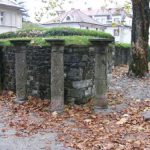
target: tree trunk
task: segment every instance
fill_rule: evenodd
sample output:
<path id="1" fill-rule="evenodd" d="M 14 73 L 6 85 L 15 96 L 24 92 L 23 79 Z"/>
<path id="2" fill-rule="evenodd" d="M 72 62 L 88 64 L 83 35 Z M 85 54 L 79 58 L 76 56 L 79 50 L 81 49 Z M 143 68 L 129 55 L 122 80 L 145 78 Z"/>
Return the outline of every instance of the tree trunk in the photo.
<path id="1" fill-rule="evenodd" d="M 132 0 L 133 13 L 132 30 L 132 39 L 131 43 L 132 47 L 132 60 L 129 69 L 129 75 L 131 75 L 131 74 L 136 76 L 141 77 L 148 73 L 148 48 L 149 30 L 149 0 Z"/>

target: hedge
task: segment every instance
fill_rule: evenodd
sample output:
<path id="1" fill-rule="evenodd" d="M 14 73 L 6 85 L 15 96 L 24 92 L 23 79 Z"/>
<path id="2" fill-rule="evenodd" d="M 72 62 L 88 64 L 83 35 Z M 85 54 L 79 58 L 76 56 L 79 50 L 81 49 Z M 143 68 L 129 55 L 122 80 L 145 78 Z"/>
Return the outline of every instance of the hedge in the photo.
<path id="1" fill-rule="evenodd" d="M 114 37 L 109 34 L 104 32 L 88 30 L 80 29 L 71 28 L 61 27 L 62 28 L 58 27 L 56 28 L 52 28 L 48 29 L 42 28 L 44 29 L 32 29 L 20 30 L 16 32 L 9 32 L 1 34 L 0 35 L 0 39 L 12 38 L 29 37 L 42 37 L 59 36 L 76 36 L 74 35 L 79 36 L 90 36 L 104 38 L 112 38 Z"/>

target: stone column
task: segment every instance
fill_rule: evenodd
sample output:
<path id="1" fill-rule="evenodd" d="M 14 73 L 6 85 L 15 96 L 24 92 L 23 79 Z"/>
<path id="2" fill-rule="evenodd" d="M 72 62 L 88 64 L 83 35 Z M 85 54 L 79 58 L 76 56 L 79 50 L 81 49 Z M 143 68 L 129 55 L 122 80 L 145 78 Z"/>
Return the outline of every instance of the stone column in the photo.
<path id="1" fill-rule="evenodd" d="M 15 49 L 15 70 L 16 86 L 16 98 L 15 102 L 18 103 L 23 103 L 27 98 L 26 91 L 27 75 L 26 57 L 26 52 L 27 44 L 31 41 L 29 40 L 10 40 L 10 42 L 14 45 Z"/>
<path id="2" fill-rule="evenodd" d="M 60 39 L 46 39 L 47 42 L 51 44 L 52 48 L 51 55 L 51 110 L 52 112 L 56 111 L 62 113 L 64 109 L 64 42 L 65 44 L 64 40 Z"/>
<path id="3" fill-rule="evenodd" d="M 108 44 L 112 42 L 114 40 L 110 39 L 91 39 L 90 41 L 92 45 L 92 46 L 95 50 L 96 54 L 95 55 L 95 94 L 94 107 L 96 108 L 100 108 L 104 109 L 108 107 L 107 96 L 106 97 L 107 89 L 107 48 Z"/>

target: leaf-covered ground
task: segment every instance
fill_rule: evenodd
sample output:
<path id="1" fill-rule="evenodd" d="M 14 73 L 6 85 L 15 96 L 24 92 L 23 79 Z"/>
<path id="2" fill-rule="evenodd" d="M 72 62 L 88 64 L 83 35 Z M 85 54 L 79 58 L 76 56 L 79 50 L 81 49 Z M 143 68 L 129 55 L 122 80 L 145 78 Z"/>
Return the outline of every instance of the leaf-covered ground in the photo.
<path id="1" fill-rule="evenodd" d="M 109 108 L 108 110 L 96 111 L 95 113 L 92 108 L 92 101 L 88 104 L 82 107 L 80 106 L 66 106 L 63 114 L 57 114 L 57 112 L 49 113 L 49 102 L 45 100 L 45 101 L 38 100 L 31 97 L 30 96 L 28 101 L 22 105 L 17 105 L 12 102 L 15 96 L 12 92 L 4 92 L 0 97 L 0 149 L 1 147 L 5 150 L 12 150 L 16 149 L 25 150 L 38 150 L 42 149 L 49 150 L 63 150 L 67 149 L 94 150 L 150 150 L 150 121 L 144 119 L 142 114 L 150 109 L 150 95 L 143 97 L 142 101 L 134 95 L 134 98 L 130 97 L 124 97 L 124 90 L 122 85 L 120 88 L 116 88 L 112 89 L 108 92 Z M 114 69 L 111 85 L 114 81 L 119 83 L 121 78 L 127 78 L 125 75 L 126 67 L 121 67 Z M 137 81 L 147 85 L 150 81 L 148 77 Z M 6 145 L 1 143 L 7 143 L 11 140 L 10 136 L 13 137 L 13 142 L 8 143 L 11 146 L 4 146 Z M 10 134 L 8 134 L 8 130 L 14 131 Z M 27 142 L 22 142 L 25 138 Z M 134 82 L 133 78 L 130 82 Z M 1 124 L 6 125 L 1 127 Z M 41 135 L 42 139 L 36 137 L 40 137 Z M 20 145 L 15 147 L 16 144 Z"/>

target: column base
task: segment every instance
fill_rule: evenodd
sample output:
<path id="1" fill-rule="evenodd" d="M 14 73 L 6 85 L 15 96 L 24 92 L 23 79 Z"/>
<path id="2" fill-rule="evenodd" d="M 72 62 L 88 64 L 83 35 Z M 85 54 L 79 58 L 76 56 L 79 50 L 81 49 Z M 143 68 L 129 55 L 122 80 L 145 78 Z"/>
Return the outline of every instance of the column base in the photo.
<path id="1" fill-rule="evenodd" d="M 55 113 L 62 114 L 64 111 L 64 109 L 55 110 L 51 109 L 50 110 L 51 113 L 57 112 Z"/>
<path id="2" fill-rule="evenodd" d="M 102 96 L 101 98 L 96 98 L 94 105 L 94 108 L 97 109 L 108 109 L 108 102 L 106 96 Z"/>
<path id="3" fill-rule="evenodd" d="M 14 102 L 17 104 L 21 104 L 25 103 L 27 99 L 25 98 L 18 98 L 14 99 Z"/>

